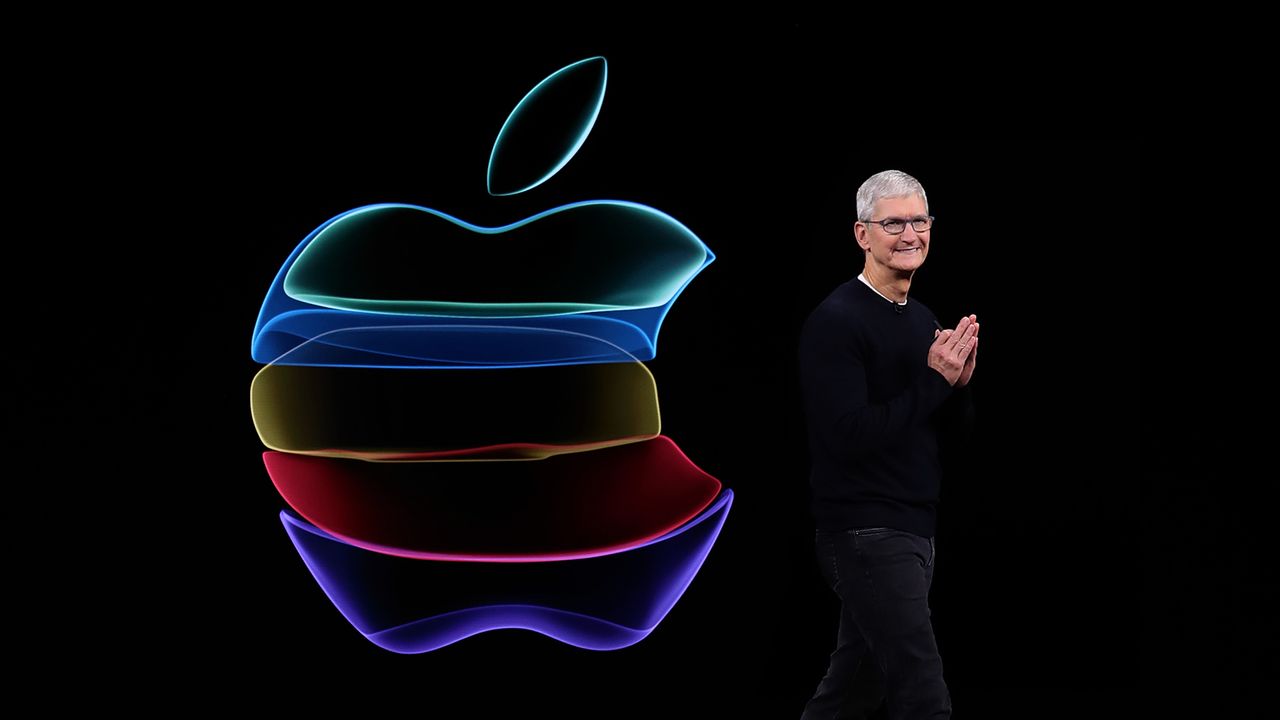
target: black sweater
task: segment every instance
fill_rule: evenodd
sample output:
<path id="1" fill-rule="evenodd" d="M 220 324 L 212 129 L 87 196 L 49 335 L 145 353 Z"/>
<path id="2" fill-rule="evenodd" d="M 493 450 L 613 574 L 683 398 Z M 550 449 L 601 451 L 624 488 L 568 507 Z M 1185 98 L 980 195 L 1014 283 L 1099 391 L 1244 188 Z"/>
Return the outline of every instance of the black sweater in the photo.
<path id="1" fill-rule="evenodd" d="M 935 533 L 941 473 L 938 448 L 939 409 L 954 391 L 943 375 L 927 365 L 927 353 L 939 326 L 933 312 L 914 299 L 899 307 L 854 277 L 834 290 L 808 317 L 801 336 L 799 363 L 811 454 L 812 508 L 818 529 L 837 530 L 860 527 L 891 527 L 931 538 Z"/>

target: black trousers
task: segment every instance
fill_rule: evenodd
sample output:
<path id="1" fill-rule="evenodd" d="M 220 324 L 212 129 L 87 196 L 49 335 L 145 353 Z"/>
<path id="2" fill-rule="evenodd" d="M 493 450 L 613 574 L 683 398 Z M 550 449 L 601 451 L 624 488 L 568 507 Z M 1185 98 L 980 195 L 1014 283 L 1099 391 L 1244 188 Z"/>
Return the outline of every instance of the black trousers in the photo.
<path id="1" fill-rule="evenodd" d="M 804 711 L 803 720 L 848 720 L 871 717 L 883 704 L 889 720 L 951 717 L 951 704 L 932 627 L 928 599 L 934 568 L 934 540 L 890 528 L 864 528 L 841 531 L 817 531 L 816 538 L 817 554 L 822 574 L 842 602 L 837 646 L 831 657 L 828 671 Z"/>

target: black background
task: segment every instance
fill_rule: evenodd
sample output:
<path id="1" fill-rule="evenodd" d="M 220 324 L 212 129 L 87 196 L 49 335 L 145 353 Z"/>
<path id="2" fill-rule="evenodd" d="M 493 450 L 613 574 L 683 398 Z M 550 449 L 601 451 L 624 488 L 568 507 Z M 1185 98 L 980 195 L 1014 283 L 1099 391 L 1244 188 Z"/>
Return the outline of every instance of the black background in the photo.
<path id="1" fill-rule="evenodd" d="M 1102 201 L 1098 183 L 1137 181 L 1139 138 L 1121 112 L 1101 113 L 1071 81 L 1046 70 L 1035 84 L 1018 81 L 998 63 L 921 70 L 866 58 L 857 43 L 788 23 L 717 38 L 653 35 L 641 42 L 589 36 L 446 42 L 389 41 L 278 57 L 267 38 L 235 44 L 237 63 L 196 65 L 148 120 L 161 144 L 155 178 L 169 200 L 132 254 L 110 256 L 154 312 L 98 332 L 97 345 L 116 350 L 86 392 L 101 425 L 156 433 L 129 501 L 146 521 L 123 555 L 149 583 L 119 641 L 153 659 L 156 672 L 212 705 L 236 701 L 262 689 L 282 699 L 456 708 L 480 718 L 549 710 L 562 718 L 634 713 L 679 717 L 796 717 L 822 674 L 834 639 L 838 604 L 815 570 L 807 505 L 807 459 L 794 360 L 798 332 L 806 315 L 829 291 L 861 269 L 851 230 L 856 186 L 879 169 L 900 168 L 923 181 L 936 222 L 932 250 L 911 291 L 947 324 L 976 312 L 984 338 L 975 384 L 979 431 L 944 483 L 932 608 L 953 701 L 971 717 L 995 707 L 1108 694 L 1137 685 L 1138 606 L 1139 342 L 1132 316 L 1115 312 L 1116 301 L 1139 291 L 1138 260 L 1093 229 L 1122 221 L 1133 209 Z M 665 434 L 737 495 L 722 536 L 684 597 L 647 640 L 620 651 L 596 654 L 523 631 L 491 632 L 418 657 L 393 655 L 368 643 L 341 618 L 304 568 L 278 523 L 279 498 L 266 475 L 248 409 L 250 335 L 262 297 L 289 250 L 314 227 L 346 209 L 378 201 L 422 204 L 482 225 L 500 225 L 562 203 L 597 198 L 630 200 L 662 209 L 692 229 L 718 256 L 673 305 L 650 367 L 658 382 Z M 594 54 L 609 59 L 609 88 L 595 129 L 573 160 L 546 184 L 516 197 L 486 195 L 485 168 L 494 137 L 515 103 L 539 80 L 568 63 Z M 118 447 L 102 450 L 118 466 L 130 463 Z M 153 273 L 160 256 L 175 270 Z"/>

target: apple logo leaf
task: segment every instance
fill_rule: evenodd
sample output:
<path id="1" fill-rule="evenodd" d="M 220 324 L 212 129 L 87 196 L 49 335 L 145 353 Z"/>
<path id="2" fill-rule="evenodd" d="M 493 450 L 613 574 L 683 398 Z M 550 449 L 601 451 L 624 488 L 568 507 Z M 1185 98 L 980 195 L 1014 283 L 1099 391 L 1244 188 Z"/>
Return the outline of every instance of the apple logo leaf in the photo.
<path id="1" fill-rule="evenodd" d="M 493 196 L 505 196 L 521 193 L 542 184 L 568 163 L 585 141 L 595 122 L 602 104 L 606 87 L 607 65 L 605 58 L 597 56 L 576 62 L 558 70 L 540 82 L 516 105 L 499 132 L 491 153 L 487 175 L 487 190 Z"/>

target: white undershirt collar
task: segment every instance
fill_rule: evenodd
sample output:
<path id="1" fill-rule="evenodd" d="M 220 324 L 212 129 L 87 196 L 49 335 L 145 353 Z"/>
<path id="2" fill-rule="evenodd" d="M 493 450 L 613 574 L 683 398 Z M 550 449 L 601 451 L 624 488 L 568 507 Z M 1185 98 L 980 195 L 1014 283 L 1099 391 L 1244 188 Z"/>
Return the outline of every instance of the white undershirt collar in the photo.
<path id="1" fill-rule="evenodd" d="M 886 300 L 894 303 L 900 306 L 905 306 L 907 303 L 907 299 L 901 302 L 893 301 L 882 293 L 867 280 L 864 273 L 860 273 L 857 278 L 870 288 L 878 295 Z"/>

